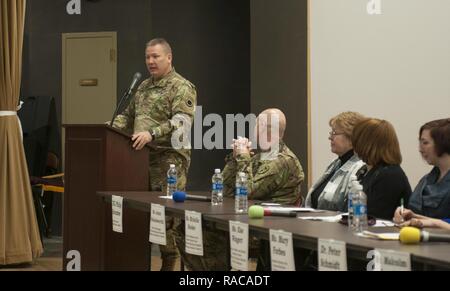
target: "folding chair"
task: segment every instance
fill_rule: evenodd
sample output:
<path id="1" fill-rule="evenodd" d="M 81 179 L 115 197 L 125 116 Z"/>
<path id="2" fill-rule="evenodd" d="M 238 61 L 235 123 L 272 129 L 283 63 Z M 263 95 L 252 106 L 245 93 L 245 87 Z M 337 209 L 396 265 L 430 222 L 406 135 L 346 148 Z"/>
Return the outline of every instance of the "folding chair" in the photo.
<path id="1" fill-rule="evenodd" d="M 36 213 L 40 228 L 41 239 L 44 233 L 48 238 L 51 232 L 44 210 L 46 206 L 43 201 L 44 193 L 47 192 L 60 193 L 64 193 L 64 180 L 63 182 L 64 175 L 63 173 L 54 175 L 46 176 L 41 178 L 35 177 L 31 177 L 30 181 L 33 188 L 33 196 L 35 204 Z"/>

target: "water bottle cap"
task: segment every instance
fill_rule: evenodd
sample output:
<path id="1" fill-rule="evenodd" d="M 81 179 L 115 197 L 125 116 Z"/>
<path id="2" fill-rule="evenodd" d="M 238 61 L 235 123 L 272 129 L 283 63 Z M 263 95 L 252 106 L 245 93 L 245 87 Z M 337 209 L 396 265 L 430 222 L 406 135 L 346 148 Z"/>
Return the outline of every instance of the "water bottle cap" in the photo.
<path id="1" fill-rule="evenodd" d="M 221 173 L 221 169 L 215 169 L 215 174 L 220 174 Z"/>
<path id="2" fill-rule="evenodd" d="M 170 168 L 172 169 L 176 167 L 175 164 L 170 164 Z"/>

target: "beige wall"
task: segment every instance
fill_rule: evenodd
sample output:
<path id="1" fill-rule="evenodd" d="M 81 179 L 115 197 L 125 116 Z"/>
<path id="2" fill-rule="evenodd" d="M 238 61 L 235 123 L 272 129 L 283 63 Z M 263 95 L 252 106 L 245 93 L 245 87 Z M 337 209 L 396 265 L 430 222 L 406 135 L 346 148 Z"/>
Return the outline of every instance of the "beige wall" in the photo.
<path id="1" fill-rule="evenodd" d="M 410 180 L 411 186 L 415 187 L 418 181 L 430 168 L 422 161 L 418 152 L 418 131 L 423 122 L 450 116 L 450 0 L 381 0 L 382 8 L 382 15 L 368 15 L 366 8 L 367 0 L 311 0 L 311 83 L 312 145 L 312 165 L 313 181 L 317 180 L 333 157 L 329 150 L 328 134 L 329 130 L 328 123 L 329 118 L 342 111 L 355 110 L 367 115 L 386 119 L 392 122 L 396 129 L 400 140 L 404 161 L 402 165 Z"/>

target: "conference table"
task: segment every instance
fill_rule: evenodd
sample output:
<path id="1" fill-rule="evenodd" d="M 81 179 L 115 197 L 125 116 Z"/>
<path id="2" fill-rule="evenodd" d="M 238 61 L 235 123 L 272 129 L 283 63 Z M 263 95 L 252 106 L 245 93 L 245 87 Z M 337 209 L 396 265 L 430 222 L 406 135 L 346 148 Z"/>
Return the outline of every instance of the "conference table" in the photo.
<path id="1" fill-rule="evenodd" d="M 347 258 L 368 261 L 367 255 L 369 251 L 376 249 L 392 250 L 411 254 L 411 264 L 413 270 L 450 270 L 450 243 L 425 243 L 414 245 L 405 245 L 397 241 L 384 241 L 359 237 L 354 235 L 347 226 L 337 223 L 304 220 L 297 218 L 303 216 L 326 216 L 339 214 L 334 212 L 304 213 L 298 213 L 296 218 L 270 216 L 259 219 L 251 219 L 245 214 L 235 214 L 234 209 L 234 199 L 225 198 L 222 206 L 212 206 L 211 203 L 187 200 L 181 204 L 172 200 L 160 198 L 162 192 L 126 192 L 101 191 L 97 192 L 105 203 L 110 203 L 112 195 L 123 197 L 123 208 L 130 208 L 145 212 L 150 215 L 150 204 L 158 204 L 164 206 L 166 215 L 184 219 L 186 211 L 194 211 L 202 214 L 202 221 L 208 224 L 208 226 L 223 231 L 229 232 L 229 221 L 236 221 L 249 224 L 249 235 L 268 241 L 270 229 L 281 230 L 292 233 L 294 247 L 314 251 L 318 249 L 318 238 L 346 242 Z M 370 231 L 379 233 L 394 232 L 400 232 L 396 227 L 369 227 Z M 206 196 L 211 195 L 204 191 L 193 191 L 188 194 Z M 110 220 L 106 225 L 105 231 L 112 232 Z M 149 229 L 149 224 L 141 226 Z M 438 229 L 433 232 L 443 232 Z M 126 265 L 119 268 L 126 269 Z M 113 219 L 107 216 L 107 220 Z"/>

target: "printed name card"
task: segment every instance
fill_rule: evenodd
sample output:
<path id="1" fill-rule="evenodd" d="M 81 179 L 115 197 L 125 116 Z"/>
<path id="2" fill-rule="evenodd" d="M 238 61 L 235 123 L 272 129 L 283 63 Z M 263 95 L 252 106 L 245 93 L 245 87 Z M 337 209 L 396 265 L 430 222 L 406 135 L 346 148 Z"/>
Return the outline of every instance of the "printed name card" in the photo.
<path id="1" fill-rule="evenodd" d="M 295 265 L 293 252 L 293 248 L 292 233 L 279 230 L 273 230 L 271 229 L 269 234 L 270 236 L 270 241 L 271 261 L 272 271 L 295 271 Z"/>
<path id="2" fill-rule="evenodd" d="M 150 226 L 150 230 L 149 241 L 156 244 L 161 245 L 167 245 L 166 236 L 166 230 L 165 211 L 165 207 L 161 205 L 155 204 L 151 204 Z"/>
<path id="3" fill-rule="evenodd" d="M 112 219 L 113 231 L 119 233 L 123 233 L 123 223 L 122 225 L 123 217 L 123 197 L 117 196 L 112 196 Z"/>
<path id="4" fill-rule="evenodd" d="M 249 244 L 249 231 L 248 224 L 243 223 L 235 221 L 229 221 L 230 246 L 231 267 L 236 270 L 244 271 L 248 271 Z"/>
<path id="5" fill-rule="evenodd" d="M 375 262 L 374 271 L 411 271 L 411 257 L 409 253 L 394 251 L 391 250 L 375 249 L 374 254 L 375 252 Z"/>
<path id="6" fill-rule="evenodd" d="M 199 256 L 203 256 L 203 247 L 202 226 L 202 222 L 201 213 L 193 211 L 185 211 L 185 251 L 190 254 Z"/>
<path id="7" fill-rule="evenodd" d="M 345 242 L 337 241 L 333 240 L 319 239 L 318 242 L 318 259 L 319 271 L 347 271 L 347 265 L 346 246 Z"/>

